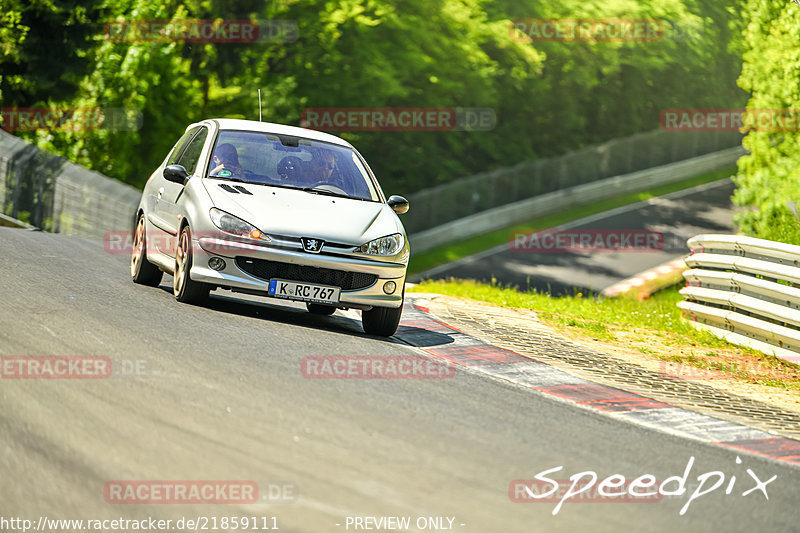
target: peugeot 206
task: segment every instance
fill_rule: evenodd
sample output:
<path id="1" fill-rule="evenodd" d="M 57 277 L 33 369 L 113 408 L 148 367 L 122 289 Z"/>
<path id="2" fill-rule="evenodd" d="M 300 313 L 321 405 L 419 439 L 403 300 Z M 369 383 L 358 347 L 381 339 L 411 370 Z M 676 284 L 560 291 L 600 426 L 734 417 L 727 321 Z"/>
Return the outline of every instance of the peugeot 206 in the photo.
<path id="1" fill-rule="evenodd" d="M 367 162 L 351 144 L 336 136 L 308 129 L 261 122 L 229 119 L 213 119 L 191 124 L 147 182 L 136 213 L 130 269 L 133 282 L 157 287 L 164 272 L 173 275 L 173 293 L 180 302 L 201 303 L 212 290 L 219 289 L 303 302 L 311 313 L 331 314 L 338 308 L 361 309 L 364 332 L 385 337 L 395 333 L 401 316 L 410 245 L 398 216 L 409 209 L 408 201 L 399 195 L 386 198 Z"/>

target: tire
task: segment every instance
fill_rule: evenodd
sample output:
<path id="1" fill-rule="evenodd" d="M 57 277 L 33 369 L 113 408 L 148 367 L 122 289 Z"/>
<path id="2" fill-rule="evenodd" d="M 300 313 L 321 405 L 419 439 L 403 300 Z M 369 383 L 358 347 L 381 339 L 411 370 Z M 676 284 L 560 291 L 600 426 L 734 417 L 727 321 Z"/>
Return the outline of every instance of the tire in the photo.
<path id="1" fill-rule="evenodd" d="M 210 290 L 210 286 L 206 284 L 193 281 L 190 277 L 190 272 L 193 261 L 193 255 L 191 242 L 191 233 L 188 226 L 184 226 L 180 233 L 176 250 L 176 254 L 175 267 L 173 277 L 173 292 L 178 302 L 194 304 L 200 303 L 207 298 Z"/>
<path id="2" fill-rule="evenodd" d="M 155 287 L 159 285 L 162 279 L 163 273 L 160 269 L 148 261 L 146 256 L 147 244 L 144 214 L 141 214 L 137 220 L 134 232 L 133 249 L 131 257 L 130 269 L 133 282 L 137 284 Z"/>
<path id="3" fill-rule="evenodd" d="M 403 307 L 401 302 L 401 306 L 397 308 L 373 307 L 371 310 L 362 312 L 362 324 L 364 331 L 368 334 L 389 337 L 395 333 L 399 324 Z"/>
<path id="4" fill-rule="evenodd" d="M 311 303 L 307 303 L 306 306 L 308 311 L 313 314 L 322 315 L 331 315 L 335 312 L 336 308 L 328 305 Z"/>

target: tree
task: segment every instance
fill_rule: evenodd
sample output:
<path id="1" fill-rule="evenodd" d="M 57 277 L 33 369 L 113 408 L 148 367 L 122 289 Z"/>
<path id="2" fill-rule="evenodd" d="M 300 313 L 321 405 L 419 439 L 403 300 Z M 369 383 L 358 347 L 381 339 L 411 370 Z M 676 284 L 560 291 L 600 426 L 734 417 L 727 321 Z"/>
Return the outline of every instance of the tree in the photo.
<path id="1" fill-rule="evenodd" d="M 751 129 L 744 139 L 744 146 L 750 153 L 739 160 L 736 181 L 738 188 L 734 196 L 735 203 L 748 207 L 735 218 L 740 229 L 748 235 L 800 245 L 800 225 L 788 202 L 798 202 L 797 184 L 800 177 L 800 146 L 797 126 L 785 128 L 776 123 L 776 128 Z M 748 111 L 775 116 L 785 109 L 789 118 L 794 117 L 796 125 L 800 108 L 800 50 L 797 46 L 797 36 L 800 31 L 800 7 L 790 2 L 775 2 L 767 0 L 749 0 L 747 8 L 747 27 L 745 38 L 744 64 L 739 84 L 752 94 L 747 106 Z"/>
<path id="2" fill-rule="evenodd" d="M 143 0 L 107 0 L 84 18 L 94 23 L 96 33 L 73 42 L 83 70 L 71 71 L 78 91 L 46 100 L 51 105 L 128 109 L 141 117 L 141 130 L 43 131 L 23 135 L 86 166 L 136 185 L 141 185 L 189 123 L 208 117 L 256 118 L 258 88 L 263 93 L 265 120 L 296 125 L 308 107 L 402 107 L 489 108 L 495 112 L 498 122 L 492 131 L 360 132 L 341 133 L 367 157 L 386 189 L 406 193 L 494 168 L 562 153 L 593 143 L 657 128 L 660 110 L 669 107 L 731 107 L 744 103 L 744 93 L 736 88 L 739 15 L 735 1 L 729 9 L 705 0 L 682 0 L 666 4 L 652 0 L 615 0 L 599 5 L 573 0 L 364 0 L 295 0 L 283 2 L 216 0 L 154 2 Z M 244 43 L 119 42 L 103 37 L 103 22 L 118 18 L 131 20 L 226 19 L 278 19 L 294 21 L 298 29 L 296 41 Z M 511 35 L 511 19 L 522 17 L 671 19 L 704 29 L 684 40 L 667 37 L 656 42 L 528 42 Z M 20 57 L 25 48 L 0 32 L 8 57 Z M 26 11 L 19 0 L 0 0 L 15 3 L 8 20 Z M 32 82 L 34 87 L 47 87 L 52 80 Z M 14 86 L 15 98 L 25 100 Z"/>
<path id="3" fill-rule="evenodd" d="M 102 19 L 104 10 L 91 0 L 0 0 L 0 101 L 3 107 L 32 107 L 50 101 L 62 101 L 73 97 L 78 90 L 81 77 L 87 73 L 91 65 L 87 52 L 92 48 L 91 36 L 96 33 L 97 21 Z"/>

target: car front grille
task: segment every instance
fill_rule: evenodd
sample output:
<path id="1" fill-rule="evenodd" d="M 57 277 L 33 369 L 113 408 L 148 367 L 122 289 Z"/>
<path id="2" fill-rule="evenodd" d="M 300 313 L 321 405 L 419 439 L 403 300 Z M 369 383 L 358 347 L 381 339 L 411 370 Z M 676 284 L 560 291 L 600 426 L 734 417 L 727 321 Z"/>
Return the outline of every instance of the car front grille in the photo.
<path id="1" fill-rule="evenodd" d="M 258 278 L 266 280 L 275 279 L 281 279 L 291 281 L 312 283 L 339 287 L 343 290 L 358 290 L 366 288 L 374 284 L 378 280 L 378 275 L 353 272 L 349 272 L 331 269 L 285 263 L 242 257 L 237 257 L 235 261 L 237 266 L 242 270 Z"/>

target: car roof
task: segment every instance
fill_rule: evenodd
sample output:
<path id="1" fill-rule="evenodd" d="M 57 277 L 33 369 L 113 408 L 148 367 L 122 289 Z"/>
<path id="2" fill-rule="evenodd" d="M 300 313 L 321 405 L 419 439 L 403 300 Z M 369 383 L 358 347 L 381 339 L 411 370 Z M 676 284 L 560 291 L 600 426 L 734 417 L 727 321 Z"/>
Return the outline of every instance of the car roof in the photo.
<path id="1" fill-rule="evenodd" d="M 298 127 L 272 123 L 238 119 L 214 118 L 203 122 L 213 121 L 219 125 L 220 130 L 231 130 L 260 132 L 294 136 L 306 138 L 353 148 L 348 142 L 336 136 L 319 131 Z M 191 125 L 190 128 L 196 125 Z"/>

